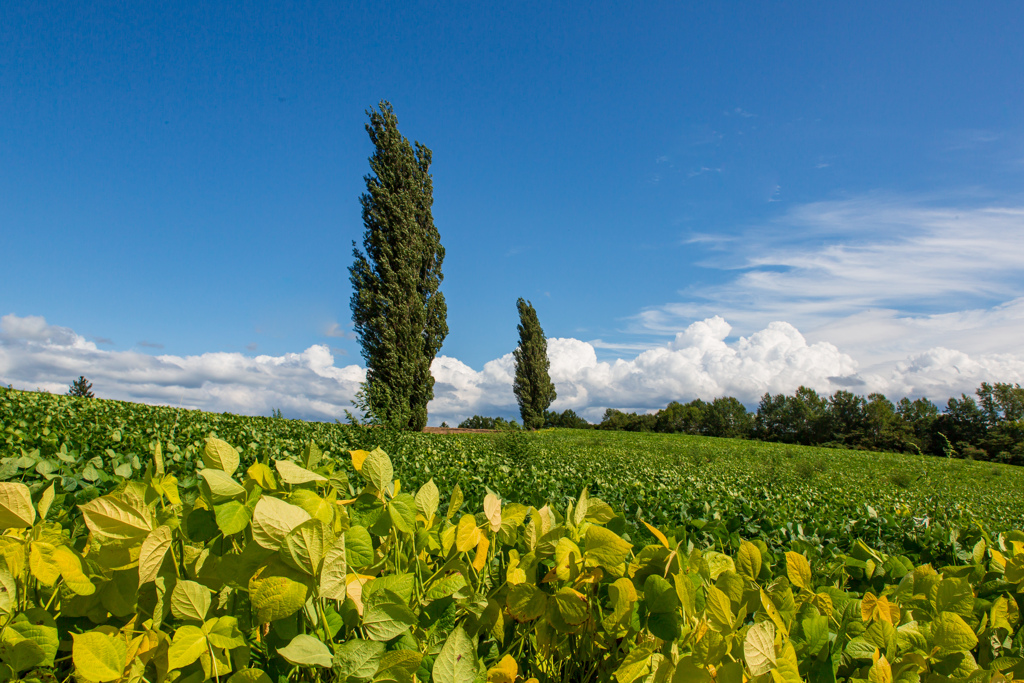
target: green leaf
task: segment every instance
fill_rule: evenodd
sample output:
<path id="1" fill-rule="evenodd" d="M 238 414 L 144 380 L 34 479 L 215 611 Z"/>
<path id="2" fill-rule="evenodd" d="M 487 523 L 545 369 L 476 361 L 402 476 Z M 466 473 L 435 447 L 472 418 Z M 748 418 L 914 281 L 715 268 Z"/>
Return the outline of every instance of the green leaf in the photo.
<path id="1" fill-rule="evenodd" d="M 251 668 L 249 669 L 244 669 L 235 673 L 226 680 L 226 683 L 273 683 L 272 679 L 264 672 L 259 669 Z"/>
<path id="2" fill-rule="evenodd" d="M 108 495 L 79 506 L 88 528 L 101 542 L 114 545 L 140 545 L 153 529 L 150 514 L 120 499 Z"/>
<path id="3" fill-rule="evenodd" d="M 429 520 L 436 514 L 439 503 L 439 494 L 438 489 L 432 478 L 418 490 L 415 496 L 416 509 L 425 519 Z"/>
<path id="4" fill-rule="evenodd" d="M 727 633 L 731 632 L 733 628 L 734 616 L 732 612 L 729 598 L 723 591 L 713 585 L 707 586 L 706 609 L 712 628 L 722 633 Z"/>
<path id="5" fill-rule="evenodd" d="M 53 666 L 59 644 L 58 630 L 52 616 L 42 608 L 30 608 L 25 612 L 17 615 L 14 620 L 10 622 L 8 628 L 26 639 L 35 643 L 44 655 L 43 660 L 37 665 Z"/>
<path id="6" fill-rule="evenodd" d="M 345 534 L 346 561 L 350 568 L 359 569 L 371 565 L 374 561 L 374 551 L 371 537 L 365 528 L 357 525 L 349 528 Z"/>
<path id="7" fill-rule="evenodd" d="M 971 585 L 966 579 L 950 578 L 940 581 L 936 588 L 934 605 L 936 612 L 952 612 L 968 618 L 973 615 L 975 597 Z"/>
<path id="8" fill-rule="evenodd" d="M 81 634 L 73 634 L 72 657 L 76 670 L 82 678 L 100 683 L 121 679 L 124 670 L 127 648 L 122 640 L 97 631 L 91 631 Z"/>
<path id="9" fill-rule="evenodd" d="M 303 462 L 306 468 L 311 468 L 316 466 L 322 458 L 323 454 L 317 444 L 311 441 L 303 450 Z"/>
<path id="10" fill-rule="evenodd" d="M 232 616 L 219 616 L 205 622 L 202 628 L 212 646 L 216 648 L 231 649 L 247 646 L 247 642 L 238 628 L 237 618 Z"/>
<path id="11" fill-rule="evenodd" d="M 590 615 L 590 607 L 585 596 L 571 588 L 565 587 L 560 589 L 551 597 L 550 601 L 560 617 L 568 624 L 573 626 L 583 623 Z"/>
<path id="12" fill-rule="evenodd" d="M 373 594 L 368 598 L 364 598 L 365 603 L 364 607 L 363 626 L 367 636 L 372 640 L 379 641 L 388 641 L 400 635 L 417 622 L 417 616 L 408 606 L 401 602 L 399 597 L 387 590 Z"/>
<path id="13" fill-rule="evenodd" d="M 604 527 L 595 524 L 589 526 L 586 533 L 584 552 L 586 559 L 597 563 L 597 565 L 613 572 L 618 567 L 624 563 L 628 556 L 632 545 L 613 532 Z"/>
<path id="14" fill-rule="evenodd" d="M 450 634 L 435 661 L 432 670 L 432 676 L 434 683 L 465 683 L 475 680 L 477 666 L 475 644 L 462 627 L 458 626 Z"/>
<path id="15" fill-rule="evenodd" d="M 385 653 L 374 677 L 374 683 L 412 683 L 414 675 L 420 666 L 423 656 L 420 652 L 406 650 L 396 650 Z"/>
<path id="16" fill-rule="evenodd" d="M 370 596 L 382 591 L 389 591 L 399 598 L 402 602 L 409 604 L 412 600 L 416 579 L 415 575 L 411 573 L 403 573 L 399 574 L 385 574 L 367 583 L 363 591 L 363 598 L 365 602 Z"/>
<path id="17" fill-rule="evenodd" d="M 320 597 L 340 601 L 344 601 L 346 597 L 346 580 L 347 570 L 345 533 L 336 539 L 334 545 L 325 553 L 320 574 L 318 593 Z"/>
<path id="18" fill-rule="evenodd" d="M 246 489 L 239 484 L 228 474 L 218 469 L 208 468 L 198 472 L 209 489 L 212 496 L 212 500 L 216 503 L 246 496 Z"/>
<path id="19" fill-rule="evenodd" d="M 14 482 L 0 482 L 0 530 L 14 528 L 30 528 L 34 523 L 36 516 L 36 511 L 32 504 L 31 493 L 26 485 Z"/>
<path id="20" fill-rule="evenodd" d="M 202 458 L 204 465 L 208 468 L 212 468 L 220 470 L 228 474 L 233 474 L 239 464 L 240 460 L 238 451 L 225 441 L 214 437 L 207 438 L 205 447 L 202 453 Z"/>
<path id="21" fill-rule="evenodd" d="M 16 673 L 40 666 L 47 660 L 47 655 L 34 640 L 22 638 L 19 634 L 10 631 L 4 634 L 4 639 L 0 644 L 0 660 L 6 664 Z"/>
<path id="22" fill-rule="evenodd" d="M 462 505 L 464 501 L 463 493 L 459 484 L 456 484 L 452 491 L 446 516 L 447 519 L 452 519 Z"/>
<path id="23" fill-rule="evenodd" d="M 167 653 L 168 663 L 170 669 L 174 670 L 183 668 L 192 664 L 202 655 L 206 653 L 208 647 L 206 635 L 197 625 L 182 625 L 175 633 Z"/>
<path id="24" fill-rule="evenodd" d="M 124 478 L 129 478 L 134 474 L 132 467 L 130 463 L 123 463 L 114 468 L 114 474 Z"/>
<path id="25" fill-rule="evenodd" d="M 299 485 L 314 482 L 327 482 L 327 478 L 323 476 L 310 471 L 287 460 L 275 460 L 275 467 L 282 481 L 287 484 L 292 485 Z"/>
<path id="26" fill-rule="evenodd" d="M 186 621 L 192 621 L 203 622 L 205 619 L 211 605 L 211 599 L 210 590 L 205 586 L 196 582 L 187 580 L 179 580 L 175 586 L 171 596 L 171 607 L 172 613 L 176 618 Z"/>
<path id="27" fill-rule="evenodd" d="M 319 574 L 320 565 L 327 551 L 333 544 L 335 540 L 333 532 L 322 521 L 315 519 L 310 519 L 296 527 L 286 536 L 281 552 L 298 568 L 310 575 L 315 576 Z"/>
<path id="28" fill-rule="evenodd" d="M 394 470 L 390 459 L 386 453 L 379 448 L 376 448 L 369 453 L 363 462 L 360 472 L 364 479 L 374 487 L 377 491 L 385 491 L 392 482 L 394 477 Z"/>
<path id="29" fill-rule="evenodd" d="M 942 612 L 932 623 L 932 637 L 934 645 L 944 650 L 951 651 L 971 651 L 978 643 L 978 639 L 974 632 L 958 614 L 951 612 Z"/>
<path id="30" fill-rule="evenodd" d="M 736 572 L 735 564 L 732 558 L 725 554 L 714 551 L 708 551 L 703 554 L 704 559 L 707 563 L 711 580 L 715 580 L 723 573 L 727 571 Z"/>
<path id="31" fill-rule="evenodd" d="M 673 587 L 663 578 L 656 574 L 651 574 L 646 579 L 644 585 L 644 599 L 648 612 L 655 613 L 664 613 L 676 610 L 679 605 L 678 598 Z"/>
<path id="32" fill-rule="evenodd" d="M 288 534 L 295 528 L 312 517 L 301 508 L 273 497 L 264 495 L 260 498 L 255 507 L 251 524 L 253 540 L 261 546 L 270 550 L 278 550 Z"/>
<path id="33" fill-rule="evenodd" d="M 249 583 L 250 602 L 258 623 L 265 623 L 289 617 L 303 607 L 311 591 L 307 577 L 301 572 L 286 565 L 275 556 L 254 574 Z"/>
<path id="34" fill-rule="evenodd" d="M 332 524 L 335 516 L 335 504 L 323 498 L 311 489 L 295 489 L 288 495 L 287 502 L 300 507 L 308 513 L 312 518 L 320 520 L 327 524 Z"/>
<path id="35" fill-rule="evenodd" d="M 55 498 L 55 484 L 51 483 L 49 487 L 44 490 L 37 505 L 38 512 L 41 519 L 45 519 L 51 505 Z"/>
<path id="36" fill-rule="evenodd" d="M 649 666 L 654 647 L 650 642 L 634 648 L 627 653 L 619 667 L 614 674 L 619 683 L 631 683 L 649 672 Z"/>
<path id="37" fill-rule="evenodd" d="M 300 634 L 294 637 L 287 646 L 278 649 L 278 653 L 286 660 L 292 664 L 306 666 L 318 666 L 330 669 L 333 665 L 333 657 L 331 652 L 325 644 L 313 636 Z"/>
<path id="38" fill-rule="evenodd" d="M 754 676 L 760 676 L 768 672 L 776 666 L 776 655 L 774 647 L 775 631 L 774 625 L 769 621 L 764 621 L 751 626 L 747 632 L 743 645 L 743 652 L 748 667 Z"/>
<path id="39" fill-rule="evenodd" d="M 828 618 L 817 613 L 802 620 L 801 625 L 804 637 L 807 643 L 808 652 L 816 656 L 829 641 Z"/>
<path id="40" fill-rule="evenodd" d="M 608 594 L 612 607 L 612 612 L 604 617 L 603 625 L 606 631 L 610 631 L 612 636 L 623 625 L 625 620 L 632 612 L 633 606 L 637 600 L 635 588 L 630 580 L 626 578 L 619 578 L 608 587 Z"/>
<path id="41" fill-rule="evenodd" d="M 249 526 L 251 519 L 251 514 L 249 508 L 244 504 L 237 500 L 233 500 L 222 504 L 213 506 L 217 525 L 225 537 L 239 533 Z"/>
<path id="42" fill-rule="evenodd" d="M 547 607 L 547 594 L 538 587 L 528 582 L 524 582 L 513 586 L 507 595 L 506 602 L 509 612 L 516 620 L 523 622 L 535 619 L 543 615 Z"/>
<path id="43" fill-rule="evenodd" d="M 388 510 L 392 524 L 396 530 L 408 534 L 414 533 L 416 526 L 416 504 L 414 498 L 409 494 L 405 493 L 401 493 L 388 503 Z"/>
<path id="44" fill-rule="evenodd" d="M 376 673 L 386 646 L 383 642 L 379 642 L 356 639 L 345 642 L 338 648 L 335 657 L 335 665 L 342 681 L 367 681 Z"/>

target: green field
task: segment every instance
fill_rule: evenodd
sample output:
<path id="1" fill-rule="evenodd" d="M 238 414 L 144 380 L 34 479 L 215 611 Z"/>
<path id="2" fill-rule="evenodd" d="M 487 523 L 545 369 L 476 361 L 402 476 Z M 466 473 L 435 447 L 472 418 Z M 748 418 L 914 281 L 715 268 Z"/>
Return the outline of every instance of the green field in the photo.
<path id="1" fill-rule="evenodd" d="M 926 457 L 809 448 L 685 436 L 586 431 L 439 435 L 399 433 L 381 429 L 207 413 L 7 390 L 0 396 L 0 679 L 116 682 L 339 683 L 605 683 L 1000 682 L 1024 677 L 1024 634 L 1020 616 L 1024 577 L 1021 471 L 1007 466 Z"/>
<path id="2" fill-rule="evenodd" d="M 928 560 L 950 560 L 983 529 L 992 532 L 1024 528 L 1024 469 L 1004 465 L 933 457 L 818 448 L 690 436 L 560 429 L 531 433 L 428 435 L 353 428 L 346 425 L 208 413 L 112 401 L 79 399 L 7 390 L 0 395 L 0 479 L 42 482 L 60 474 L 64 489 L 83 502 L 142 472 L 158 441 L 184 484 L 196 475 L 191 466 L 208 435 L 219 436 L 239 449 L 244 464 L 297 455 L 310 441 L 347 466 L 348 449 L 381 447 L 391 455 L 398 477 L 412 490 L 433 478 L 443 494 L 459 483 L 470 505 L 478 506 L 488 488 L 505 498 L 540 507 L 547 502 L 561 508 L 586 488 L 621 511 L 631 526 L 643 530 L 640 520 L 685 532 L 697 542 L 737 545 L 739 538 L 760 538 L 773 547 L 802 542 L 822 553 L 846 550 L 856 538 L 888 551 L 908 551 Z"/>

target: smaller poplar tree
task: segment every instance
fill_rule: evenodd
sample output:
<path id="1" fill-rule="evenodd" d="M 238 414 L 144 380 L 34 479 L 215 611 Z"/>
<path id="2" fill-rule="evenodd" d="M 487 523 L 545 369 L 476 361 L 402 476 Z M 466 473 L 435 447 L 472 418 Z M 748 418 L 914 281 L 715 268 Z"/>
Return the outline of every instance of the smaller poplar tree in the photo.
<path id="1" fill-rule="evenodd" d="M 549 376 L 550 363 L 548 359 L 546 338 L 539 322 L 536 311 L 530 302 L 519 297 L 517 304 L 520 320 L 518 327 L 520 342 L 514 353 L 516 368 L 513 389 L 517 399 L 523 424 L 526 428 L 535 429 L 542 427 L 544 423 L 545 412 L 557 396 L 555 388 Z"/>

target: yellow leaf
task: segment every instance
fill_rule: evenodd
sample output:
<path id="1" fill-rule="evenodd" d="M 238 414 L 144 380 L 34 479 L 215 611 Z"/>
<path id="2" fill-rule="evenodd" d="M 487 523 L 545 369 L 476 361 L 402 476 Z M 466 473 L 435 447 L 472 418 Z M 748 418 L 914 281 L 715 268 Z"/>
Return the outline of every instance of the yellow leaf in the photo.
<path id="1" fill-rule="evenodd" d="M 210 437 L 206 439 L 206 444 L 202 453 L 202 459 L 206 467 L 220 470 L 228 474 L 232 474 L 238 467 L 240 460 L 238 451 L 228 443 L 215 437 Z"/>
<path id="2" fill-rule="evenodd" d="M 276 479 L 273 471 L 267 464 L 256 462 L 247 469 L 247 476 L 263 489 L 268 490 L 276 489 Z"/>
<path id="3" fill-rule="evenodd" d="M 487 675 L 487 683 L 514 683 L 518 675 L 518 665 L 514 659 L 509 655 L 505 655 L 496 666 L 488 670 Z"/>
<path id="4" fill-rule="evenodd" d="M 480 534 L 478 529 L 478 533 L 480 537 L 476 550 L 476 555 L 472 565 L 477 572 L 482 571 L 487 561 L 487 554 L 490 543 L 486 535 Z"/>
<path id="5" fill-rule="evenodd" d="M 60 576 L 60 570 L 53 558 L 55 547 L 51 544 L 39 541 L 34 541 L 30 544 L 29 559 L 31 572 L 40 582 L 47 586 L 52 586 Z"/>
<path id="6" fill-rule="evenodd" d="M 490 524 L 491 531 L 496 533 L 501 527 L 501 502 L 499 498 L 492 493 L 488 493 L 485 497 L 483 504 L 485 514 Z"/>
<path id="7" fill-rule="evenodd" d="M 476 524 L 475 518 L 471 515 L 463 515 L 459 522 L 456 533 L 456 547 L 459 552 L 467 552 L 479 544 L 481 533 Z"/>
<path id="8" fill-rule="evenodd" d="M 741 545 L 735 560 L 736 570 L 740 575 L 749 580 L 755 580 L 760 572 L 762 561 L 761 553 L 757 546 L 747 541 L 742 541 Z"/>
<path id="9" fill-rule="evenodd" d="M 172 532 L 169 526 L 160 526 L 149 534 L 143 542 L 139 557 L 139 582 L 140 586 L 156 579 L 165 557 L 171 546 L 172 538 Z"/>
<path id="10" fill-rule="evenodd" d="M 800 588 L 811 589 L 811 568 L 806 558 L 802 555 L 798 553 L 790 551 L 785 553 L 786 559 L 787 575 L 791 583 Z"/>
<path id="11" fill-rule="evenodd" d="M 672 549 L 665 535 L 660 531 L 651 525 L 646 522 L 643 522 L 647 528 L 657 539 L 664 547 L 670 550 Z"/>
<path id="12" fill-rule="evenodd" d="M 77 673 L 86 680 L 104 683 L 121 679 L 124 670 L 127 645 L 119 638 L 95 630 L 80 634 L 73 634 L 72 657 Z"/>
<path id="13" fill-rule="evenodd" d="M 37 506 L 40 518 L 45 519 L 47 515 L 49 508 L 55 497 L 55 484 L 52 483 L 42 494 L 39 502 Z"/>
<path id="14" fill-rule="evenodd" d="M 96 588 L 82 570 L 81 561 L 74 551 L 65 546 L 56 546 L 53 555 L 53 560 L 59 567 L 66 586 L 79 595 L 91 595 L 96 592 Z"/>
<path id="15" fill-rule="evenodd" d="M 349 451 L 352 459 L 352 463 L 354 468 L 357 472 L 361 471 L 363 463 L 369 454 L 369 452 L 364 450 L 353 450 Z"/>
<path id="16" fill-rule="evenodd" d="M 0 482 L 0 530 L 11 528 L 28 528 L 33 525 L 36 517 L 36 511 L 32 504 L 30 489 L 24 484 L 13 482 Z"/>
<path id="17" fill-rule="evenodd" d="M 894 625 L 899 623 L 899 609 L 896 605 L 889 603 L 888 598 L 884 596 L 878 598 L 868 591 L 862 599 L 861 604 L 861 612 L 862 620 L 866 623 L 877 620 L 886 622 Z"/>
<path id="18" fill-rule="evenodd" d="M 874 662 L 868 674 L 868 681 L 871 683 L 892 683 L 893 679 L 892 670 L 890 665 L 884 656 L 880 656 Z"/>

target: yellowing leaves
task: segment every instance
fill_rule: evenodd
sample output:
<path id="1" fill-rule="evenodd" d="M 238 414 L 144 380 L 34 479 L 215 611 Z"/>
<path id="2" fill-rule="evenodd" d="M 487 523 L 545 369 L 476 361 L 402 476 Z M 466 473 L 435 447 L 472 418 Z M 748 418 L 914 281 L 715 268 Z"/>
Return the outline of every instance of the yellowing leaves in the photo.
<path id="1" fill-rule="evenodd" d="M 36 511 L 32 503 L 30 490 L 25 484 L 10 482 L 0 482 L 0 530 L 12 528 L 29 528 L 35 523 Z"/>
<path id="2" fill-rule="evenodd" d="M 811 589 L 812 572 L 809 564 L 806 558 L 802 554 L 790 551 L 785 553 L 787 575 L 791 583 L 796 586 L 803 589 Z"/>
<path id="3" fill-rule="evenodd" d="M 883 621 L 894 626 L 900 624 L 900 611 L 898 606 L 889 602 L 887 596 L 877 597 L 868 591 L 861 600 L 861 614 L 862 620 L 866 623 L 874 621 Z"/>

